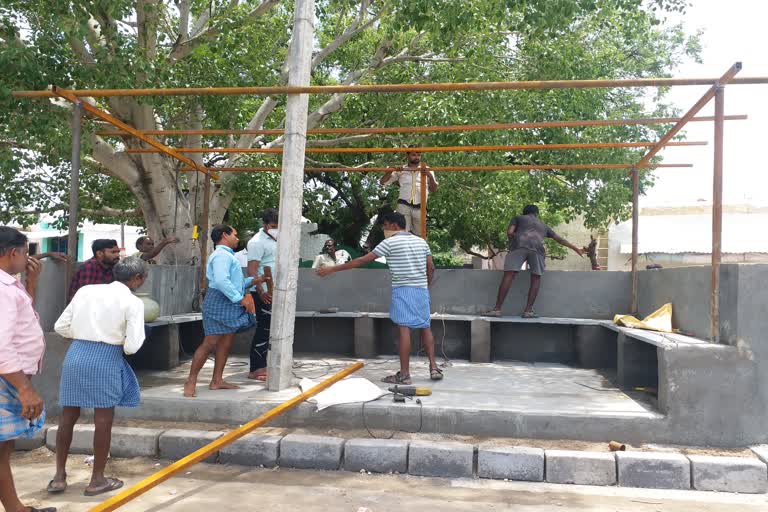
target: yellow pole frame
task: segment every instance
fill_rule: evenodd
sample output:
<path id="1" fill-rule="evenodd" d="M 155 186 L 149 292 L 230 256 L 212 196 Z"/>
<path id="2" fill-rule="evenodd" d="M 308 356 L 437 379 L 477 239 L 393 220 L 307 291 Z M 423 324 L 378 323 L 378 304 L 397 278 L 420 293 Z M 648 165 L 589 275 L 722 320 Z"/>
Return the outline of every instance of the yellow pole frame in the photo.
<path id="1" fill-rule="evenodd" d="M 322 382 L 305 392 L 283 403 L 244 425 L 230 432 L 156 473 L 137 483 L 89 510 L 89 512 L 107 512 L 115 510 L 130 501 L 172 477 L 181 471 L 203 460 L 222 448 L 230 444 L 315 395 L 360 369 L 365 365 L 361 362 L 357 362 Z"/>

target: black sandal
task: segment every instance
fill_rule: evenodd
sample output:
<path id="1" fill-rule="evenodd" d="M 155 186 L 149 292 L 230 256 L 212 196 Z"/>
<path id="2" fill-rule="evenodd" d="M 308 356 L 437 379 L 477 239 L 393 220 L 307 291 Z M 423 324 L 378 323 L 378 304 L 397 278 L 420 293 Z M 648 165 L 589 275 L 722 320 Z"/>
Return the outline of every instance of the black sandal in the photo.
<path id="1" fill-rule="evenodd" d="M 437 367 L 432 367 L 434 368 L 430 368 L 430 379 L 434 381 L 438 381 L 443 379 L 443 372 Z"/>
<path id="2" fill-rule="evenodd" d="M 125 482 L 115 478 L 107 478 L 107 485 L 92 491 L 87 490 L 83 491 L 85 496 L 95 496 L 122 488 Z"/>
<path id="3" fill-rule="evenodd" d="M 40 509 L 30 506 L 28 507 L 27 507 L 29 512 L 57 512 L 57 508 L 53 507 L 48 507 Z"/>
<path id="4" fill-rule="evenodd" d="M 399 371 L 393 375 L 387 376 L 381 379 L 382 382 L 390 384 L 410 385 L 412 382 L 410 375 L 403 376 Z"/>
<path id="5" fill-rule="evenodd" d="M 61 488 L 54 487 L 55 482 L 56 481 L 52 479 L 48 484 L 46 488 L 46 491 L 51 494 L 57 494 L 62 493 L 67 490 L 68 485 L 66 481 L 66 479 L 63 483 L 63 487 Z"/>

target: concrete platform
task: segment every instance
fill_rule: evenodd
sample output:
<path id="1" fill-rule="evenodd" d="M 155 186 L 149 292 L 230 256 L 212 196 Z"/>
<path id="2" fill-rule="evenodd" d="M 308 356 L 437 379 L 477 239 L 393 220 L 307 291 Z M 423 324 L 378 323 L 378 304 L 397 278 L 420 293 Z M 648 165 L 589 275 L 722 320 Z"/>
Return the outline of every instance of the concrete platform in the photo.
<path id="1" fill-rule="evenodd" d="M 422 398 L 423 408 L 414 403 L 394 404 L 389 397 L 367 404 L 364 411 L 361 404 L 348 404 L 317 412 L 313 404 L 306 403 L 276 421 L 275 426 L 310 426 L 334 428 L 371 428 L 429 432 L 467 435 L 545 438 L 568 438 L 599 441 L 613 437 L 619 428 L 625 441 L 662 441 L 654 433 L 663 432 L 664 416 L 655 410 L 655 400 L 647 395 L 622 391 L 596 370 L 579 369 L 556 364 L 498 363 L 477 364 L 454 360 L 445 370 L 445 380 L 438 382 L 429 382 L 427 361 L 417 357 L 412 364 L 414 384 L 432 386 L 434 395 Z M 150 420 L 210 422 L 239 425 L 299 393 L 297 388 L 276 392 L 267 391 L 263 383 L 247 380 L 247 358 L 232 357 L 226 372 L 229 381 L 241 385 L 241 390 L 211 391 L 206 388 L 213 363 L 208 362 L 200 377 L 196 399 L 182 399 L 182 387 L 189 369 L 188 362 L 173 370 L 141 372 L 142 404 L 140 408 L 120 410 L 120 416 Z M 295 362 L 296 384 L 302 376 L 319 380 L 338 371 L 355 360 L 300 357 Z M 398 363 L 392 358 L 365 359 L 366 365 L 356 376 L 365 377 L 386 389 L 380 378 L 398 369 Z"/>

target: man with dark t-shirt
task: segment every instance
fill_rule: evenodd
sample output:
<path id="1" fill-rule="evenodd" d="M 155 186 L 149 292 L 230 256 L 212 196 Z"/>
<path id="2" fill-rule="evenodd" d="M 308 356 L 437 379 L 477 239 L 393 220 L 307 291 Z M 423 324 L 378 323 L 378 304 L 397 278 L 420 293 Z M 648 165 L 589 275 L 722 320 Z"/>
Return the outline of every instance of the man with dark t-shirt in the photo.
<path id="1" fill-rule="evenodd" d="M 551 238 L 560 244 L 583 256 L 583 251 L 558 235 L 548 226 L 539 219 L 539 208 L 534 205 L 527 205 L 524 209 L 522 215 L 514 217 L 510 222 L 507 232 L 510 241 L 509 250 L 504 262 L 504 274 L 498 290 L 497 299 L 495 307 L 485 315 L 490 316 L 501 316 L 501 308 L 511 285 L 517 274 L 522 268 L 524 262 L 527 262 L 531 273 L 531 277 L 527 303 L 522 316 L 526 318 L 534 318 L 533 305 L 535 301 L 540 287 L 541 277 L 545 268 L 545 257 L 544 238 Z"/>

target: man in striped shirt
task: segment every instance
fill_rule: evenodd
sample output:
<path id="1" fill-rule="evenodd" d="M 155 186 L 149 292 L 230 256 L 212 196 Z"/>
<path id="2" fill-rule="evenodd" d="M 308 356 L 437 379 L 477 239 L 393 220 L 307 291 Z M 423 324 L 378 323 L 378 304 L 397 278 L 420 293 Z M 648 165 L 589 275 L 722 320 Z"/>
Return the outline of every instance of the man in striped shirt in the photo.
<path id="1" fill-rule="evenodd" d="M 411 329 L 420 329 L 422 334 L 422 343 L 428 356 L 430 368 L 430 379 L 441 380 L 443 376 L 435 361 L 434 339 L 430 326 L 430 298 L 429 291 L 434 271 L 434 265 L 429 247 L 424 240 L 406 231 L 406 219 L 402 214 L 395 212 L 383 215 L 383 225 L 385 232 L 390 231 L 395 233 L 383 241 L 368 254 L 341 265 L 317 269 L 318 276 L 327 276 L 333 273 L 362 266 L 381 257 L 385 257 L 391 273 L 392 291 L 390 311 L 390 318 L 399 328 L 399 345 L 400 371 L 393 375 L 386 377 L 381 381 L 396 384 L 412 384 L 409 362 L 411 347 Z"/>

